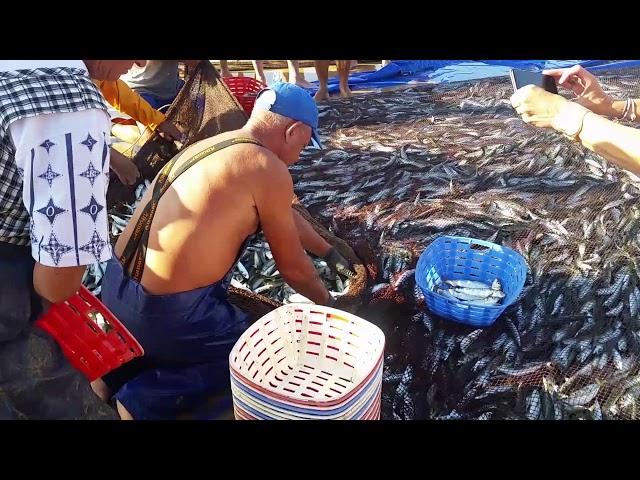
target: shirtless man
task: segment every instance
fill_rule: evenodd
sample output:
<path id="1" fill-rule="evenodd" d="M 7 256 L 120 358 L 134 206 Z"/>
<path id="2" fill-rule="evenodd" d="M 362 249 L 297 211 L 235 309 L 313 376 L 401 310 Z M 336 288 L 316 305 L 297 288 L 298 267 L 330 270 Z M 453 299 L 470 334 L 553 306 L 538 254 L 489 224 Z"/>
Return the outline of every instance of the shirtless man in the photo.
<path id="1" fill-rule="evenodd" d="M 262 229 L 268 241 L 279 271 L 292 288 L 318 304 L 333 305 L 334 300 L 323 284 L 304 249 L 324 257 L 335 270 L 344 272 L 350 265 L 292 210 L 293 184 L 287 168 L 298 160 L 301 151 L 312 141 L 319 146 L 317 133 L 318 111 L 313 98 L 303 89 L 290 83 L 278 83 L 260 93 L 249 121 L 243 128 L 203 140 L 185 149 L 170 162 L 156 178 L 115 247 L 115 258 L 109 262 L 103 282 L 102 300 L 144 347 L 145 355 L 108 374 L 92 386 L 105 399 L 115 394 L 121 419 L 151 419 L 174 418 L 180 411 L 195 408 L 209 396 L 225 388 L 229 382 L 228 353 L 246 327 L 246 315 L 230 304 L 226 296 L 231 274 L 250 237 Z"/>

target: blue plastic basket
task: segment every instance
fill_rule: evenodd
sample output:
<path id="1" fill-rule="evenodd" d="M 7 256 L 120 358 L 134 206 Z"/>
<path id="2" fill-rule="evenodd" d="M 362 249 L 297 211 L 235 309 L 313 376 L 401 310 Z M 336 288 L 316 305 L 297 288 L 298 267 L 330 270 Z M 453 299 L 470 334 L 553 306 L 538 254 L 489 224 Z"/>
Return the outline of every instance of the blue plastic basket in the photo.
<path id="1" fill-rule="evenodd" d="M 465 237 L 443 236 L 433 241 L 420 256 L 415 272 L 416 282 L 424 294 L 427 307 L 433 313 L 450 320 L 478 327 L 485 327 L 493 324 L 503 311 L 517 299 L 525 283 L 527 272 L 527 265 L 523 257 L 512 249 L 489 242 Z M 472 280 L 491 284 L 496 278 L 500 281 L 505 297 L 500 305 L 492 306 L 472 305 L 454 300 L 434 292 L 434 286 L 446 280 Z"/>

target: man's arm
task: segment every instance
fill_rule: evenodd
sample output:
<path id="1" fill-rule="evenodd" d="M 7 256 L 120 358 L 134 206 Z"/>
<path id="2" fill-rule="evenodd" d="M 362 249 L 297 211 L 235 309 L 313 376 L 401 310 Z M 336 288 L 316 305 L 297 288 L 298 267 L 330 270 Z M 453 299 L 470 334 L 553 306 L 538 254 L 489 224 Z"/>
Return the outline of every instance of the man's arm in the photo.
<path id="1" fill-rule="evenodd" d="M 309 252 L 324 259 L 330 268 L 335 272 L 346 276 L 353 279 L 356 275 L 350 262 L 345 258 L 330 244 L 320 236 L 306 219 L 296 210 L 292 208 L 295 223 L 297 228 L 301 243 L 304 249 Z"/>
<path id="2" fill-rule="evenodd" d="M 172 140 L 180 140 L 182 136 L 181 132 L 173 123 L 166 121 L 166 115 L 155 109 L 147 102 L 135 91 L 130 88 L 124 81 L 119 79 L 116 81 L 111 81 L 93 80 L 100 90 L 105 99 L 117 110 L 128 115 L 135 120 L 153 131 L 157 130 L 162 134 Z M 126 184 L 132 184 L 123 180 L 123 168 L 119 168 L 118 161 L 114 152 L 112 156 L 112 167 L 118 174 L 122 182 Z M 132 168 L 128 169 L 132 174 Z"/>
<path id="3" fill-rule="evenodd" d="M 307 251 L 317 256 L 322 257 L 327 255 L 332 246 L 319 235 L 313 228 L 310 223 L 301 216 L 299 212 L 292 208 L 293 217 L 299 236 L 303 248 Z"/>
<path id="4" fill-rule="evenodd" d="M 23 172 L 23 202 L 31 220 L 30 225 L 32 255 L 36 262 L 33 274 L 34 289 L 41 296 L 53 304 L 66 299 L 77 291 L 87 265 L 99 261 L 107 261 L 111 256 L 106 209 L 106 192 L 109 163 L 109 149 L 107 144 L 109 124 L 107 114 L 103 110 L 92 109 L 76 112 L 42 115 L 20 119 L 9 126 L 16 153 L 15 157 L 17 165 Z"/>
<path id="5" fill-rule="evenodd" d="M 155 109 L 136 92 L 129 87 L 124 81 L 119 79 L 116 81 L 105 81 L 93 80 L 107 101 L 117 110 L 128 115 L 139 122 L 153 130 L 166 120 L 166 116 L 161 112 Z"/>
<path id="6" fill-rule="evenodd" d="M 279 271 L 290 286 L 299 293 L 319 304 L 332 304 L 332 297 L 320 279 L 311 261 L 302 248 L 291 205 L 293 197 L 293 184 L 290 176 L 285 166 L 278 159 L 270 159 L 268 170 L 254 175 L 255 180 L 253 193 L 256 206 L 265 236 L 270 246 Z"/>

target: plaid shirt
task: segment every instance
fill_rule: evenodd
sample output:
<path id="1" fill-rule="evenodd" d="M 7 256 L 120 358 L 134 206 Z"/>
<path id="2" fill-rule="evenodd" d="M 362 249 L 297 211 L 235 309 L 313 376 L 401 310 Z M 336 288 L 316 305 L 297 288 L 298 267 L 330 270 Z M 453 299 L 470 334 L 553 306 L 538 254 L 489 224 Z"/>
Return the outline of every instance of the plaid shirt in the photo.
<path id="1" fill-rule="evenodd" d="M 99 109 L 107 111 L 107 106 L 97 87 L 93 84 L 86 71 L 74 68 L 58 67 L 0 72 L 0 242 L 22 245 L 30 245 L 30 216 L 23 202 L 23 183 L 22 174 L 16 162 L 16 152 L 9 131 L 9 125 L 16 120 L 39 115 L 80 111 L 90 109 Z"/>

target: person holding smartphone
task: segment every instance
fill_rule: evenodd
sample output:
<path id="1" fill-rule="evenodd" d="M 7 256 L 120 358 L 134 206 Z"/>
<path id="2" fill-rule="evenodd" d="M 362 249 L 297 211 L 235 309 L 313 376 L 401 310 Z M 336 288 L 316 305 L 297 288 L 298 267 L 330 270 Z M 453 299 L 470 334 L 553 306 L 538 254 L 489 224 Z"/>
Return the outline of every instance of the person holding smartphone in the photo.
<path id="1" fill-rule="evenodd" d="M 511 98 L 511 104 L 526 123 L 545 128 L 552 128 L 575 140 L 622 168 L 640 175 L 640 130 L 616 123 L 606 117 L 636 121 L 638 117 L 638 100 L 629 99 L 623 100 L 613 99 L 603 91 L 596 77 L 579 65 L 563 69 L 545 70 L 543 73 L 554 78 L 559 86 L 572 90 L 576 96 L 575 101 L 570 101 L 559 95 L 550 93 L 537 86 L 527 85 L 517 90 Z"/>

